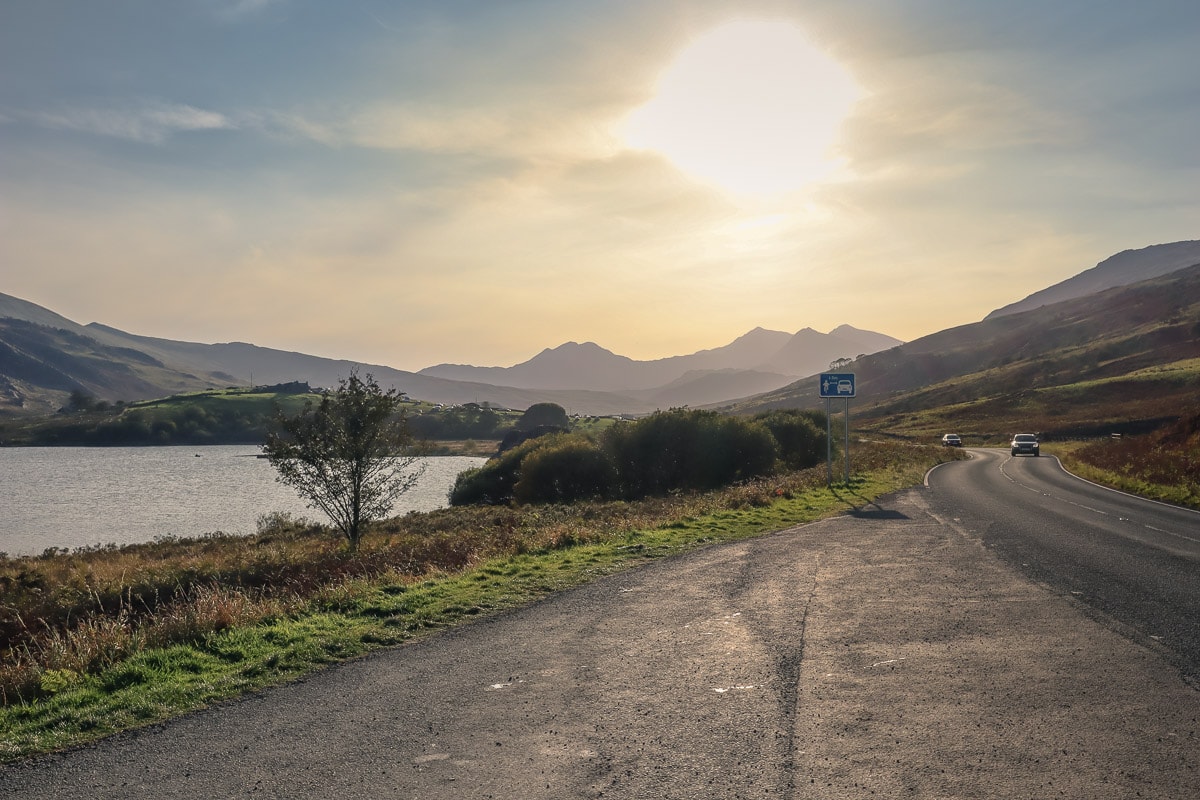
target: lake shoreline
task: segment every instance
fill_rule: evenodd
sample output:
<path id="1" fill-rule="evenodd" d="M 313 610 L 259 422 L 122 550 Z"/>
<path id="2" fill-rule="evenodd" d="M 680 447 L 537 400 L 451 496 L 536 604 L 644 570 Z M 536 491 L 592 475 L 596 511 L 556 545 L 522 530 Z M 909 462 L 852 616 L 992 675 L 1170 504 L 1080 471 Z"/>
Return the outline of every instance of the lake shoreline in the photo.
<path id="1" fill-rule="evenodd" d="M 25 447 L 0 449 L 0 483 L 6 491 L 0 523 L 0 551 L 10 556 L 38 555 L 50 549 L 65 550 L 150 542 L 160 539 L 193 538 L 209 534 L 251 535 L 257 531 L 259 517 L 276 512 L 324 523 L 324 517 L 275 479 L 276 474 L 255 445 L 164 445 L 111 447 Z M 392 513 L 441 508 L 459 472 L 483 463 L 483 457 L 445 454 L 422 457 L 427 468 L 418 485 L 398 503 Z"/>

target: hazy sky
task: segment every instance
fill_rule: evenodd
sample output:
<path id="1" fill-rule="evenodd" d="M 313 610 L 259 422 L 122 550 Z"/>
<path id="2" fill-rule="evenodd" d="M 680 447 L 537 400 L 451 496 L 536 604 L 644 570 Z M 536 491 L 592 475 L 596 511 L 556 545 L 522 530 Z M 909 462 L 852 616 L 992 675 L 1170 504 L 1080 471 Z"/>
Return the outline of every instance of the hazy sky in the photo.
<path id="1" fill-rule="evenodd" d="M 909 339 L 967 322 L 1085 269 L 1119 250 L 1200 237 L 1200 4 L 1192 0 L 803 0 L 451 0 L 400 2 L 381 0 L 0 0 L 0 289 L 83 322 L 100 321 L 134 333 L 203 342 L 237 341 L 411 369 L 446 361 L 508 366 L 568 340 L 593 341 L 631 358 L 654 358 L 718 346 L 757 326 L 789 331 L 849 324 Z"/>

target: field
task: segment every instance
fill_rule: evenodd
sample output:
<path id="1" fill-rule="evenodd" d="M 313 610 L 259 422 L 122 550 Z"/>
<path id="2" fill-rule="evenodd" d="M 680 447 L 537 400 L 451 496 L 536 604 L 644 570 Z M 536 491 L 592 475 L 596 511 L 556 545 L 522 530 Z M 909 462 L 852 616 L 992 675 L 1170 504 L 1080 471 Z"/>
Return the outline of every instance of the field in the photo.
<path id="1" fill-rule="evenodd" d="M 319 396 L 302 383 L 247 389 L 236 388 L 188 393 L 155 400 L 113 404 L 89 401 L 46 417 L 11 417 L 0 421 L 0 445 L 55 446 L 258 444 L 264 441 L 276 409 L 292 415 L 306 403 L 319 401 Z M 430 443 L 426 450 L 434 454 L 490 455 L 496 448 L 471 442 L 497 443 L 518 419 L 521 412 L 492 409 L 473 404 L 446 407 L 432 402 L 405 401 L 400 405 L 416 438 Z"/>

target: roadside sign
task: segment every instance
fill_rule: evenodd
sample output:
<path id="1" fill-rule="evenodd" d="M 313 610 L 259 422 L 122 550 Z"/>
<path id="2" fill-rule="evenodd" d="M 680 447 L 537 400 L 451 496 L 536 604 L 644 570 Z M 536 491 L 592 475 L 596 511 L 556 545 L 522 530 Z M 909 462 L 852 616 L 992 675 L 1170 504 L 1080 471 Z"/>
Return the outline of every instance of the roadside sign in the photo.
<path id="1" fill-rule="evenodd" d="M 819 377 L 819 398 L 854 398 L 856 392 L 855 373 L 822 373 Z"/>
<path id="2" fill-rule="evenodd" d="M 855 373 L 822 373 L 819 377 L 819 397 L 824 399 L 827 425 L 827 483 L 832 487 L 832 445 L 833 439 L 831 406 L 833 398 L 845 398 L 845 463 L 844 480 L 848 486 L 850 479 L 850 399 L 856 396 Z"/>

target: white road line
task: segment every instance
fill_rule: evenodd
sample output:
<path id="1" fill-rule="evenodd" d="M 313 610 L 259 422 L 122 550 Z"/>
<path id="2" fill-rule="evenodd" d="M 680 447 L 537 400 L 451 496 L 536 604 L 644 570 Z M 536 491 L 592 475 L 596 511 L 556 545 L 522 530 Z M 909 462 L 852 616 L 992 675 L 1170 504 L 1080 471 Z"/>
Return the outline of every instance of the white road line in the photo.
<path id="1" fill-rule="evenodd" d="M 1005 465 L 1017 459 L 1011 457 L 1002 460 L 999 466 L 999 472 L 1014 485 L 1073 506 L 1107 517 L 1113 516 L 1111 513 L 1073 501 L 1061 499 L 1050 493 L 1046 493 L 1020 482 L 1014 477 L 1005 471 Z M 1117 490 L 1080 478 L 1067 470 L 1063 466 L 1060 460 L 1054 457 L 1063 472 L 1080 481 L 1102 489 L 1127 496 L 1138 500 L 1142 500 L 1166 506 L 1170 505 Z M 1144 523 L 1139 523 L 1146 529 L 1194 543 L 1200 543 L 1200 538 L 1193 537 L 1149 525 Z M 1121 521 L 1133 522 L 1133 520 L 1123 517 L 1117 517 Z"/>

